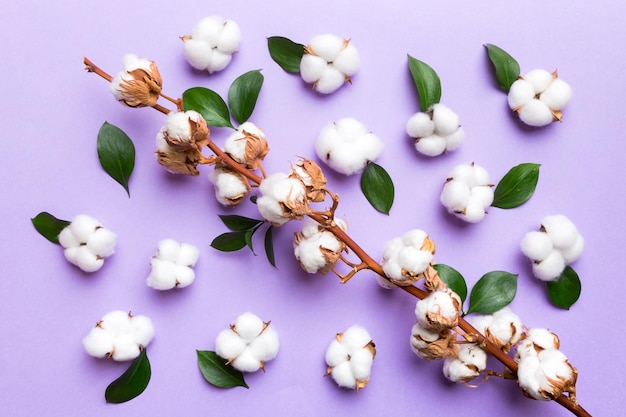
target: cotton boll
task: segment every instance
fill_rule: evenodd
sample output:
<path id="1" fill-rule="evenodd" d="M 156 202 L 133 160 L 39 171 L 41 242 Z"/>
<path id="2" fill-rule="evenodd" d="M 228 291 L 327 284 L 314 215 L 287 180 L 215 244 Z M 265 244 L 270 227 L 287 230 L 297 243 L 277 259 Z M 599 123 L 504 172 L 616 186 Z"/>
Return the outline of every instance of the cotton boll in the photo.
<path id="1" fill-rule="evenodd" d="M 195 279 L 195 273 L 193 269 L 187 266 L 177 265 L 175 268 L 176 286 L 179 288 L 183 288 L 189 286 Z"/>
<path id="2" fill-rule="evenodd" d="M 546 126 L 554 121 L 554 115 L 548 106 L 544 103 L 536 99 L 533 99 L 527 103 L 521 108 L 518 111 L 519 118 L 525 123 L 531 126 L 538 127 Z"/>
<path id="3" fill-rule="evenodd" d="M 271 327 L 267 327 L 264 331 L 249 344 L 248 348 L 254 357 L 260 361 L 265 362 L 274 359 L 277 355 L 279 348 L 279 342 L 278 333 Z"/>
<path id="4" fill-rule="evenodd" d="M 320 57 L 315 55 L 303 54 L 300 64 L 300 74 L 302 79 L 307 83 L 313 83 L 320 79 L 325 73 L 328 67 L 327 61 Z"/>
<path id="5" fill-rule="evenodd" d="M 408 135 L 412 138 L 421 138 L 430 136 L 434 133 L 435 125 L 429 116 L 429 115 L 423 112 L 418 112 L 413 115 L 408 121 L 406 125 L 406 131 Z"/>
<path id="6" fill-rule="evenodd" d="M 433 258 L 432 253 L 420 250 L 412 246 L 408 246 L 401 249 L 397 256 L 398 262 L 401 267 L 414 275 L 418 275 L 424 272 L 429 265 Z"/>
<path id="7" fill-rule="evenodd" d="M 241 38 L 241 34 L 239 26 L 237 23 L 231 20 L 226 20 L 223 24 L 223 26 L 216 45 L 219 51 L 223 53 L 232 54 L 237 51 L 240 43 Z"/>
<path id="8" fill-rule="evenodd" d="M 104 259 L 94 254 L 88 246 L 79 246 L 76 251 L 74 260 L 69 260 L 82 270 L 86 272 L 94 272 L 100 269 L 103 265 Z"/>
<path id="9" fill-rule="evenodd" d="M 63 248 L 78 247 L 81 243 L 74 235 L 72 231 L 69 227 L 64 227 L 61 231 L 58 236 L 59 243 Z"/>
<path id="10" fill-rule="evenodd" d="M 329 94 L 335 91 L 344 84 L 345 80 L 345 74 L 333 67 L 328 67 L 322 76 L 315 82 L 314 87 L 317 92 L 324 94 Z"/>
<path id="11" fill-rule="evenodd" d="M 333 379 L 340 387 L 351 388 L 355 388 L 357 382 L 354 376 L 353 376 L 349 361 L 340 364 L 332 368 L 331 375 Z"/>
<path id="12" fill-rule="evenodd" d="M 98 358 L 102 358 L 113 351 L 114 342 L 114 338 L 112 334 L 98 326 L 92 328 L 88 335 L 82 340 L 83 345 L 88 354 Z"/>
<path id="13" fill-rule="evenodd" d="M 575 225 L 564 215 L 553 215 L 544 217 L 541 221 L 542 226 L 552 241 L 555 247 L 560 249 L 563 248 L 567 248 L 573 245 L 576 241 L 579 235 L 579 233 Z"/>
<path id="14" fill-rule="evenodd" d="M 361 381 L 365 381 L 370 375 L 374 357 L 371 351 L 367 349 L 360 349 L 354 353 L 351 357 L 350 362 L 350 367 L 352 374 L 356 380 Z"/>
<path id="15" fill-rule="evenodd" d="M 86 243 L 93 233 L 95 232 L 96 228 L 101 227 L 100 222 L 92 217 L 85 215 L 78 215 L 74 217 L 69 226 L 68 226 L 74 235 L 77 240 L 82 243 Z"/>
<path id="16" fill-rule="evenodd" d="M 326 34 L 313 37 L 309 43 L 309 49 L 316 55 L 328 62 L 333 62 L 341 52 L 344 46 L 344 39 L 331 34 Z"/>
<path id="17" fill-rule="evenodd" d="M 511 86 L 509 90 L 508 97 L 508 103 L 510 108 L 515 111 L 523 106 L 534 98 L 536 94 L 533 87 L 531 83 L 526 80 L 521 79 L 515 81 Z"/>
<path id="18" fill-rule="evenodd" d="M 459 127 L 456 131 L 449 135 L 445 136 L 446 147 L 446 151 L 452 151 L 458 148 L 462 142 L 464 138 L 464 131 L 462 127 Z"/>
<path id="19" fill-rule="evenodd" d="M 352 43 L 348 43 L 342 50 L 338 56 L 333 60 L 333 66 L 346 75 L 350 76 L 355 74 L 359 70 L 360 66 L 360 59 L 356 47 Z"/>
<path id="20" fill-rule="evenodd" d="M 228 360 L 235 358 L 241 354 L 246 349 L 247 345 L 245 341 L 236 333 L 231 329 L 226 329 L 219 333 L 216 339 L 215 346 L 217 355 Z"/>
<path id="21" fill-rule="evenodd" d="M 434 135 L 420 138 L 415 144 L 415 147 L 418 152 L 424 155 L 434 157 L 443 154 L 446 149 L 446 142 L 444 138 L 440 136 L 432 134 Z"/>
<path id="22" fill-rule="evenodd" d="M 544 281 L 553 281 L 559 278 L 566 266 L 565 261 L 560 251 L 554 250 L 545 259 L 538 263 L 533 263 L 533 275 L 537 278 Z"/>
<path id="23" fill-rule="evenodd" d="M 184 41 L 184 52 L 188 62 L 195 70 L 205 70 L 210 64 L 212 60 L 214 50 L 212 48 L 206 41 L 194 38 Z"/>
<path id="24" fill-rule="evenodd" d="M 440 202 L 450 211 L 461 211 L 466 207 L 471 195 L 471 189 L 462 181 L 453 180 L 445 183 L 440 196 Z"/>
<path id="25" fill-rule="evenodd" d="M 539 94 L 546 90 L 551 83 L 552 83 L 554 79 L 554 75 L 545 70 L 539 69 L 535 69 L 526 74 L 523 78 L 532 85 L 534 90 L 535 94 Z"/>
<path id="26" fill-rule="evenodd" d="M 567 248 L 560 250 L 565 260 L 566 264 L 570 264 L 577 260 L 582 254 L 585 245 L 583 237 L 579 235 L 573 245 Z"/>
<path id="27" fill-rule="evenodd" d="M 133 341 L 136 344 L 145 347 L 151 342 L 154 337 L 155 333 L 154 327 L 150 318 L 146 316 L 140 315 L 132 316 L 130 322 L 131 323 L 130 334 L 132 335 Z"/>
<path id="28" fill-rule="evenodd" d="M 129 334 L 118 335 L 115 339 L 115 343 L 114 348 L 112 355 L 113 360 L 118 361 L 126 361 L 134 359 L 140 354 L 140 349 L 133 339 L 133 336 Z"/>
<path id="29" fill-rule="evenodd" d="M 432 119 L 435 125 L 435 129 L 438 134 L 443 136 L 454 133 L 459 127 L 459 118 L 457 114 L 446 106 L 440 103 L 438 103 L 433 105 L 432 110 Z"/>
<path id="30" fill-rule="evenodd" d="M 87 243 L 87 247 L 95 254 L 100 257 L 107 257 L 111 255 L 115 252 L 116 238 L 116 234 L 107 229 L 102 228 L 98 228 L 88 240 Z"/>
<path id="31" fill-rule="evenodd" d="M 346 330 L 342 335 L 341 342 L 349 356 L 353 354 L 358 350 L 363 348 L 370 343 L 372 339 L 366 329 L 362 327 L 357 325 L 353 325 Z"/>
<path id="32" fill-rule="evenodd" d="M 178 265 L 193 266 L 195 265 L 199 257 L 199 250 L 196 246 L 185 243 L 180 244 L 180 250 L 176 262 Z"/>
<path id="33" fill-rule="evenodd" d="M 543 102 L 550 108 L 554 110 L 560 110 L 566 106 L 570 99 L 572 94 L 572 90 L 569 84 L 559 78 L 555 78 L 546 90 L 541 94 L 540 99 Z"/>
<path id="34" fill-rule="evenodd" d="M 162 260 L 158 258 L 151 258 L 151 272 L 146 281 L 146 284 L 151 287 L 158 290 L 168 290 L 174 288 L 176 285 L 176 266 L 173 262 Z"/>
<path id="35" fill-rule="evenodd" d="M 538 231 L 531 231 L 525 235 L 521 242 L 521 249 L 524 254 L 531 259 L 537 261 L 541 261 L 547 258 L 552 253 L 554 246 L 551 239 L 546 233 Z"/>
<path id="36" fill-rule="evenodd" d="M 464 215 L 460 216 L 465 221 L 472 223 L 476 223 L 480 221 L 485 216 L 486 212 L 484 207 L 479 199 L 470 198 L 467 205 L 465 209 Z"/>
<path id="37" fill-rule="evenodd" d="M 328 366 L 333 367 L 337 366 L 340 364 L 349 360 L 349 356 L 344 347 L 339 341 L 335 339 L 331 343 L 326 351 L 325 360 Z"/>
<path id="38" fill-rule="evenodd" d="M 235 326 L 235 330 L 244 341 L 244 342 L 249 343 L 261 333 L 264 329 L 265 325 L 261 319 L 257 316 L 253 314 L 248 312 L 241 315 L 236 319 L 234 326 Z"/>
<path id="39" fill-rule="evenodd" d="M 253 352 L 249 349 L 245 349 L 242 353 L 235 358 L 231 363 L 232 366 L 242 372 L 255 372 L 260 369 L 262 364 L 260 360 L 254 356 Z"/>
<path id="40" fill-rule="evenodd" d="M 479 372 L 485 369 L 487 364 L 487 353 L 476 344 L 468 343 L 462 344 L 459 348 L 458 359 L 467 365 L 473 367 L 477 368 L 478 373 Z"/>

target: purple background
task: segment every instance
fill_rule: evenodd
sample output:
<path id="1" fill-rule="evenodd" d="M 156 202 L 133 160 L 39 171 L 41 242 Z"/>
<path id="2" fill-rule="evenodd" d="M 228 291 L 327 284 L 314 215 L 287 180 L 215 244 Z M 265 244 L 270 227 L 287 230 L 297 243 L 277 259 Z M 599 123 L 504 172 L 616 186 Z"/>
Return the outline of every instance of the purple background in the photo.
<path id="1" fill-rule="evenodd" d="M 248 251 L 222 255 L 208 246 L 212 239 L 226 230 L 216 215 L 229 212 L 259 217 L 251 203 L 230 212 L 216 203 L 204 168 L 199 178 L 169 176 L 154 160 L 154 138 L 165 117 L 151 109 L 132 110 L 115 103 L 104 81 L 83 71 L 84 55 L 112 74 L 121 69 L 121 56 L 130 51 L 158 62 L 166 93 L 175 97 L 191 86 L 206 86 L 225 96 L 230 83 L 246 70 L 262 69 L 266 82 L 251 120 L 264 129 L 272 147 L 265 164 L 267 172 L 284 171 L 301 156 L 314 158 L 313 141 L 323 124 L 348 116 L 360 120 L 386 143 L 378 162 L 387 169 L 396 184 L 396 200 L 389 217 L 373 211 L 360 192 L 357 178 L 328 173 L 330 189 L 342 195 L 337 215 L 348 218 L 351 235 L 377 260 L 384 242 L 413 228 L 424 228 L 437 243 L 437 261 L 452 265 L 464 274 L 470 285 L 489 270 L 519 272 L 518 294 L 512 305 L 527 326 L 548 327 L 560 336 L 563 350 L 579 371 L 579 400 L 594 415 L 620 415 L 626 403 L 623 396 L 623 347 L 624 245 L 623 141 L 624 3 L 617 1 L 517 2 L 417 1 L 353 2 L 333 0 L 299 3 L 278 0 L 213 2 L 118 1 L 2 2 L 0 14 L 3 95 L 2 204 L 0 335 L 0 411 L 11 416 L 55 415 L 239 415 L 422 415 L 519 416 L 567 416 L 561 406 L 524 399 L 514 382 L 492 379 L 474 389 L 448 383 L 441 375 L 441 363 L 421 361 L 407 348 L 415 301 L 402 291 L 383 291 L 367 271 L 342 287 L 334 276 L 305 275 L 291 254 L 291 239 L 299 224 L 292 222 L 275 231 L 278 270 L 268 265 L 258 239 L 256 257 Z M 90 358 L 82 349 L 81 340 L 101 316 L 117 308 L 151 316 L 158 334 L 148 350 L 154 375 L 145 393 L 124 405 L 106 405 L 103 391 L 128 365 Z M 493 209 L 480 224 L 465 225 L 447 215 L 438 200 L 441 185 L 453 165 L 474 161 L 487 169 L 495 182 L 518 162 L 542 163 L 538 190 L 527 204 L 511 211 Z M 281 351 L 265 372 L 247 376 L 250 389 L 219 390 L 205 383 L 196 365 L 195 349 L 213 349 L 216 334 L 247 310 L 274 324 L 281 337 Z M 529 262 L 520 254 L 519 241 L 544 215 L 563 213 L 576 223 L 588 243 L 583 257 L 573 265 L 582 279 L 582 296 L 569 312 L 551 306 L 543 285 L 531 277 Z M 495 85 L 483 43 L 495 43 L 516 57 L 524 73 L 536 68 L 555 70 L 573 86 L 574 94 L 561 122 L 542 129 L 527 129 L 507 110 L 506 97 Z M 296 76 L 285 73 L 270 59 L 266 45 L 267 36 L 280 35 L 301 43 L 326 32 L 351 38 L 361 54 L 362 68 L 353 81 L 331 96 L 317 96 Z M 418 110 L 417 96 L 407 68 L 406 53 L 427 62 L 440 74 L 444 102 L 459 114 L 467 137 L 459 150 L 434 160 L 418 156 L 403 130 L 407 119 Z M 60 249 L 37 234 L 28 219 L 45 210 L 64 220 L 85 212 L 118 234 L 117 251 L 96 274 L 85 274 L 65 261 Z M 212 76 L 189 69 L 178 37 L 189 33 L 199 18 L 215 13 L 237 21 L 243 30 L 240 51 L 226 70 Z M 324 352 L 334 335 L 356 322 L 368 328 L 378 348 L 370 384 L 358 394 L 337 388 L 325 374 Z M 169 237 L 197 245 L 201 250 L 196 282 L 184 290 L 160 293 L 144 285 L 158 240 Z M 130 183 L 131 197 L 101 170 L 96 153 L 96 135 L 105 120 L 125 130 L 137 147 L 136 167 Z M 211 136 L 220 144 L 229 131 L 215 128 Z"/>

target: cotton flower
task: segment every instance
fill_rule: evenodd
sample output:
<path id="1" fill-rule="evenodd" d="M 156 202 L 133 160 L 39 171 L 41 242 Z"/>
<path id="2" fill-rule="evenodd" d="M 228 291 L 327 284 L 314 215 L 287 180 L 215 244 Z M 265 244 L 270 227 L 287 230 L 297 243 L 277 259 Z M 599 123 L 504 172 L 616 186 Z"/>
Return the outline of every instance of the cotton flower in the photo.
<path id="1" fill-rule="evenodd" d="M 225 206 L 234 206 L 242 202 L 251 189 L 250 183 L 244 175 L 234 170 L 225 164 L 221 163 L 216 163 L 213 170 L 208 175 L 209 181 L 214 185 L 215 195 L 218 202 Z"/>
<path id="2" fill-rule="evenodd" d="M 523 327 L 520 318 L 507 307 L 491 314 L 486 314 L 472 315 L 468 317 L 468 321 L 482 334 L 491 342 L 507 353 L 509 352 L 511 347 L 517 344 L 521 338 L 523 333 Z"/>
<path id="3" fill-rule="evenodd" d="M 557 72 L 550 73 L 544 70 L 536 69 L 517 80 L 511 86 L 508 95 L 508 102 L 511 109 L 516 112 L 522 121 L 531 126 L 539 127 L 547 125 L 555 121 L 561 121 L 561 111 L 569 101 L 572 93 L 569 85 L 564 81 L 559 78 Z"/>
<path id="4" fill-rule="evenodd" d="M 241 36 L 240 29 L 237 23 L 231 20 L 225 20 L 221 17 L 217 16 L 209 16 L 198 21 L 192 31 L 191 36 L 185 36 L 181 38 L 184 43 L 184 52 L 187 60 L 192 67 L 199 70 L 205 70 L 211 73 L 223 70 L 232 60 L 232 55 L 238 51 Z"/>
<path id="5" fill-rule="evenodd" d="M 270 322 L 264 322 L 257 316 L 248 312 L 239 316 L 229 329 L 224 330 L 218 334 L 215 342 L 217 355 L 225 359 L 235 368 L 243 372 L 255 372 L 260 369 L 264 369 L 265 363 L 275 358 L 279 349 L 279 340 L 277 332 L 270 326 Z"/>
<path id="6" fill-rule="evenodd" d="M 302 219 L 305 214 L 309 211 L 308 202 L 306 198 L 306 189 L 301 180 L 291 177 L 284 173 L 276 173 L 269 176 L 262 181 L 259 187 L 261 195 L 257 200 L 257 206 L 260 213 L 264 218 L 275 226 L 279 226 L 293 219 Z"/>
<path id="7" fill-rule="evenodd" d="M 332 270 L 334 266 L 340 258 L 341 254 L 345 248 L 345 244 L 340 240 L 329 230 L 320 225 L 314 220 L 307 218 L 304 222 L 302 229 L 294 234 L 294 254 L 300 263 L 301 267 L 308 273 L 319 273 L 324 274 Z M 337 226 L 346 232 L 347 227 L 346 223 L 340 219 L 334 219 Z"/>
<path id="8" fill-rule="evenodd" d="M 64 249 L 64 255 L 69 262 L 75 265 L 85 272 L 94 272 L 100 269 L 103 265 L 105 258 L 111 255 L 115 252 L 116 234 L 103 227 L 98 220 L 86 215 L 78 215 L 73 219 L 69 225 L 62 230 L 58 237 L 59 242 Z"/>
<path id="9" fill-rule="evenodd" d="M 434 243 L 423 230 L 415 229 L 405 233 L 402 237 L 398 237 L 386 242 L 383 252 L 382 267 L 386 275 L 394 285 L 410 285 L 417 281 L 432 262 L 436 248 Z"/>
<path id="10" fill-rule="evenodd" d="M 428 156 L 437 156 L 442 154 L 447 151 L 451 151 L 459 147 L 464 137 L 464 132 L 459 123 L 459 118 L 456 113 L 441 103 L 436 103 L 426 112 L 420 112 L 413 115 L 407 123 L 406 128 L 407 134 L 415 140 L 415 146 L 417 151 Z"/>
<path id="11" fill-rule="evenodd" d="M 155 62 L 140 58 L 133 54 L 127 54 L 123 56 L 123 62 L 124 70 L 117 73 L 113 78 L 110 85 L 110 89 L 116 99 L 122 103 L 131 107 L 137 107 L 152 106 L 156 104 L 161 91 L 162 84 L 162 80 Z"/>
<path id="12" fill-rule="evenodd" d="M 450 172 L 441 192 L 440 201 L 448 212 L 467 222 L 475 223 L 481 220 L 486 213 L 486 210 L 493 202 L 494 197 L 493 186 L 489 181 L 489 175 L 485 169 L 473 163 L 458 165 Z"/>
<path id="13" fill-rule="evenodd" d="M 208 144 L 209 136 L 209 129 L 204 118 L 198 113 L 192 110 L 182 112 L 170 112 L 167 116 L 166 121 L 164 125 L 157 134 L 156 141 L 157 150 L 156 153 L 158 163 L 171 173 L 197 176 L 199 173 L 196 167 L 202 158 L 201 148 Z"/>
<path id="14" fill-rule="evenodd" d="M 552 281 L 558 279 L 566 267 L 575 261 L 581 256 L 584 249 L 584 240 L 575 225 L 565 215 L 551 215 L 544 217 L 541 221 L 541 226 L 539 230 L 529 232 L 525 235 L 520 244 L 522 252 L 533 262 L 533 275 L 537 278 L 544 281 Z"/>
<path id="15" fill-rule="evenodd" d="M 313 37 L 305 48 L 305 52 L 300 63 L 300 73 L 303 80 L 307 83 L 312 83 L 315 91 L 324 94 L 328 94 L 334 92 L 346 82 L 351 82 L 351 78 L 358 70 L 360 66 L 360 60 L 356 49 L 349 39 L 344 39 L 334 35 L 328 34 Z"/>
<path id="16" fill-rule="evenodd" d="M 299 179 L 305 185 L 307 198 L 312 202 L 323 202 L 326 196 L 326 185 L 327 181 L 320 167 L 313 161 L 306 159 L 300 159 L 294 166 L 293 164 L 290 177 Z"/>
<path id="17" fill-rule="evenodd" d="M 263 131 L 251 122 L 245 122 L 233 133 L 226 139 L 224 146 L 224 152 L 231 156 L 235 161 L 249 169 L 257 169 L 263 159 L 269 151 L 269 147 Z"/>
<path id="18" fill-rule="evenodd" d="M 197 247 L 186 243 L 180 243 L 172 239 L 166 239 L 159 242 L 157 254 L 151 258 L 151 272 L 146 281 L 147 285 L 158 290 L 168 290 L 174 288 L 182 288 L 191 284 L 195 278 L 195 273 L 192 268 L 197 262 L 199 255 L 199 251 Z"/>
<path id="19" fill-rule="evenodd" d="M 346 175 L 351 175 L 360 172 L 364 169 L 368 162 L 373 161 L 379 156 L 383 148 L 383 143 L 377 136 L 367 130 L 364 125 L 352 118 L 343 118 L 336 122 L 326 125 L 320 132 L 316 140 L 315 146 L 318 157 L 336 171 Z"/>
<path id="20" fill-rule="evenodd" d="M 338 386 L 346 388 L 359 390 L 365 387 L 370 379 L 371 369 L 376 352 L 375 346 L 368 332 L 362 327 L 357 325 L 353 325 L 342 333 L 338 333 L 327 349 L 325 359 L 328 367 L 326 375 L 330 375 Z"/>
<path id="21" fill-rule="evenodd" d="M 456 342 L 454 334 L 448 329 L 441 331 L 431 330 L 429 326 L 421 324 L 418 320 L 413 326 L 411 330 L 410 345 L 413 352 L 421 358 L 429 361 L 442 359 L 449 356 L 455 357 L 458 352 L 458 344 Z"/>
<path id="22" fill-rule="evenodd" d="M 415 314 L 418 322 L 425 328 L 431 331 L 442 331 L 456 327 L 458 323 L 458 318 L 461 312 L 462 304 L 460 297 L 455 292 L 449 290 L 437 290 L 432 292 L 425 298 L 417 301 L 415 309 Z"/>
<path id="23" fill-rule="evenodd" d="M 126 361 L 134 359 L 140 354 L 141 350 L 148 346 L 154 336 L 154 328 L 152 322 L 148 317 L 140 315 L 134 316 L 129 313 L 124 311 L 117 310 L 106 314 L 87 335 L 82 342 L 85 349 L 89 355 L 99 358 L 109 357 L 116 361 Z"/>
<path id="24" fill-rule="evenodd" d="M 457 383 L 468 383 L 475 378 L 480 375 L 480 373 L 486 369 L 487 361 L 487 355 L 485 351 L 476 344 L 470 343 L 466 343 L 459 346 L 457 357 L 445 357 L 443 365 L 443 372 L 445 377 L 451 381 Z"/>

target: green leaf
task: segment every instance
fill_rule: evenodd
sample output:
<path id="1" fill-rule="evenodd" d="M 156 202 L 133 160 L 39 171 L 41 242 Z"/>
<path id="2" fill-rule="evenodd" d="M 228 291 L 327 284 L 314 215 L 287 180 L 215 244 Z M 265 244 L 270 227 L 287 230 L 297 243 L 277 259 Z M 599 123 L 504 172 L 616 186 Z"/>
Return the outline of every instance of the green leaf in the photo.
<path id="1" fill-rule="evenodd" d="M 426 112 L 432 105 L 438 103 L 441 97 L 441 86 L 439 77 L 431 67 L 425 63 L 409 55 L 408 56 L 408 63 L 410 71 L 418 91 L 420 102 L 420 107 L 422 112 Z"/>
<path id="2" fill-rule="evenodd" d="M 538 181 L 540 164 L 531 163 L 523 163 L 512 168 L 499 182 L 494 192 L 494 200 L 491 206 L 505 209 L 514 208 L 520 206 L 530 199 L 534 192 Z"/>
<path id="3" fill-rule="evenodd" d="M 58 236 L 64 228 L 68 226 L 71 222 L 59 219 L 47 212 L 42 212 L 30 220 L 35 228 L 40 234 L 51 242 L 57 244 L 59 244 Z"/>
<path id="4" fill-rule="evenodd" d="M 251 251 L 256 255 L 254 251 L 252 240 L 252 237 L 258 228 L 254 228 L 256 229 L 251 229 L 244 232 L 244 236 L 246 244 Z"/>
<path id="5" fill-rule="evenodd" d="M 568 310 L 578 299 L 581 293 L 581 283 L 578 274 L 568 265 L 557 280 L 547 282 L 548 293 L 551 301 L 557 307 Z"/>
<path id="6" fill-rule="evenodd" d="M 463 303 L 465 302 L 467 295 L 467 286 L 464 278 L 458 271 L 451 267 L 447 265 L 443 264 L 437 264 L 432 267 L 437 271 L 438 275 L 445 284 L 460 297 Z"/>
<path id="7" fill-rule="evenodd" d="M 264 222 L 260 220 L 245 217 L 238 215 L 218 215 L 223 222 L 230 230 L 235 231 L 245 231 L 253 228 Z"/>
<path id="8" fill-rule="evenodd" d="M 284 37 L 274 36 L 268 38 L 268 49 L 273 60 L 285 71 L 291 73 L 300 73 L 300 62 L 304 53 L 304 45 L 296 43 Z"/>
<path id="9" fill-rule="evenodd" d="M 249 119 L 254 109 L 263 84 L 264 78 L 259 70 L 252 70 L 238 77 L 232 84 L 229 90 L 228 97 L 228 105 L 233 116 L 238 123 L 242 124 Z"/>
<path id="10" fill-rule="evenodd" d="M 274 248 L 273 243 L 273 226 L 270 225 L 267 230 L 265 234 L 264 241 L 265 250 L 267 258 L 270 263 L 273 267 L 276 267 L 275 258 Z"/>
<path id="11" fill-rule="evenodd" d="M 391 178 L 384 168 L 370 161 L 367 165 L 362 174 L 360 183 L 362 192 L 373 207 L 381 213 L 388 214 L 393 204 L 394 196 L 394 185 Z"/>
<path id="12" fill-rule="evenodd" d="M 211 242 L 211 246 L 216 249 L 221 251 L 228 252 L 237 251 L 241 249 L 247 245 L 246 231 L 238 231 L 234 232 L 224 233 L 218 236 Z"/>
<path id="13" fill-rule="evenodd" d="M 130 198 L 129 187 L 129 180 L 134 168 L 135 160 L 135 148 L 130 138 L 119 128 L 105 121 L 99 131 L 97 139 L 97 149 L 98 155 L 102 168 L 116 181 L 124 187 Z"/>
<path id="14" fill-rule="evenodd" d="M 194 87 L 185 91 L 182 96 L 183 100 L 183 107 L 185 111 L 193 110 L 201 114 L 209 126 L 220 127 L 229 127 L 234 128 L 230 120 L 230 114 L 227 106 L 223 99 L 215 92 L 209 89 L 202 87 Z"/>
<path id="15" fill-rule="evenodd" d="M 149 382 L 151 375 L 151 367 L 145 349 L 143 349 L 138 357 L 133 361 L 128 369 L 117 379 L 110 384 L 106 389 L 105 394 L 105 398 L 108 403 L 122 403 L 130 400 L 138 396 L 145 390 Z"/>
<path id="16" fill-rule="evenodd" d="M 243 373 L 237 370 L 231 366 L 226 364 L 226 360 L 220 357 L 214 351 L 206 351 L 196 350 L 197 354 L 199 368 L 206 381 L 215 386 L 221 388 L 230 388 L 238 386 L 249 388 L 244 379 Z"/>
<path id="17" fill-rule="evenodd" d="M 517 275 L 502 271 L 493 271 L 484 275 L 476 284 L 473 288 L 470 295 L 470 305 L 467 313 L 478 313 L 489 314 L 499 310 L 508 305 L 514 299 L 517 288 Z"/>
<path id="18" fill-rule="evenodd" d="M 512 84 L 519 78 L 520 72 L 520 67 L 516 60 L 505 51 L 497 46 L 492 44 L 486 44 L 485 47 L 486 47 L 489 58 L 494 66 L 496 79 L 500 87 L 504 92 L 508 93 Z"/>

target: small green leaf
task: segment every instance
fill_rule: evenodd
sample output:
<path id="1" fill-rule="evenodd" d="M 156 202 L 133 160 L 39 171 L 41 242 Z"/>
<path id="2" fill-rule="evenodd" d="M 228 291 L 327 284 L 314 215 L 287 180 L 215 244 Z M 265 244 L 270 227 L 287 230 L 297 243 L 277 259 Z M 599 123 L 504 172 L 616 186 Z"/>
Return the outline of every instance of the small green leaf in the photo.
<path id="1" fill-rule="evenodd" d="M 554 305 L 560 308 L 569 310 L 569 308 L 579 299 L 581 292 L 581 283 L 578 274 L 568 265 L 557 280 L 547 282 L 548 293 L 550 299 Z"/>
<path id="2" fill-rule="evenodd" d="M 268 49 L 273 60 L 285 71 L 291 73 L 300 73 L 300 62 L 304 53 L 304 45 L 296 43 L 284 37 L 276 36 L 268 37 Z"/>
<path id="3" fill-rule="evenodd" d="M 206 381 L 215 386 L 221 388 L 230 388 L 240 386 L 247 388 L 249 388 L 245 381 L 243 373 L 237 370 L 230 365 L 227 365 L 225 360 L 212 351 L 206 351 L 196 350 L 197 354 L 199 368 Z"/>
<path id="4" fill-rule="evenodd" d="M 263 84 L 264 78 L 259 70 L 252 70 L 238 77 L 232 84 L 229 90 L 228 97 L 228 105 L 233 116 L 238 123 L 242 124 L 249 119 L 254 109 Z"/>
<path id="5" fill-rule="evenodd" d="M 116 181 L 124 187 L 130 198 L 129 187 L 129 180 L 134 168 L 135 160 L 135 148 L 131 140 L 120 128 L 106 122 L 100 128 L 97 139 L 97 149 L 98 155 L 102 168 Z"/>
<path id="6" fill-rule="evenodd" d="M 497 46 L 492 44 L 485 44 L 489 58 L 494 66 L 496 79 L 500 87 L 504 92 L 508 93 L 512 84 L 519 78 L 520 72 L 520 67 L 516 60 L 508 54 L 508 53 Z"/>
<path id="7" fill-rule="evenodd" d="M 238 215 L 218 215 L 223 222 L 230 230 L 235 231 L 245 231 L 253 228 L 264 222 L 260 220 L 245 217 Z"/>
<path id="8" fill-rule="evenodd" d="M 49 213 L 45 212 L 41 212 L 31 220 L 35 228 L 40 234 L 51 242 L 57 244 L 59 244 L 58 236 L 64 228 L 68 226 L 71 222 L 64 220 L 58 219 Z"/>
<path id="9" fill-rule="evenodd" d="M 105 394 L 105 398 L 108 403 L 122 403 L 130 400 L 141 394 L 146 388 L 150 380 L 151 374 L 151 367 L 145 349 L 143 349 L 138 357 L 133 361 L 128 369 L 117 379 L 110 384 L 106 389 Z"/>
<path id="10" fill-rule="evenodd" d="M 362 174 L 360 183 L 362 192 L 373 207 L 381 213 L 388 214 L 393 204 L 394 196 L 394 185 L 391 178 L 385 169 L 371 161 L 367 165 Z"/>
<path id="11" fill-rule="evenodd" d="M 422 112 L 426 112 L 433 104 L 439 103 L 441 96 L 441 85 L 439 77 L 431 67 L 425 63 L 409 55 L 408 56 L 408 63 L 410 71 L 418 91 L 420 102 L 420 107 Z"/>
<path id="12" fill-rule="evenodd" d="M 227 106 L 223 99 L 215 92 L 209 89 L 202 87 L 194 87 L 187 90 L 182 94 L 184 111 L 193 110 L 201 114 L 209 126 L 220 127 L 229 127 L 234 128 L 230 120 L 230 114 Z"/>
<path id="13" fill-rule="evenodd" d="M 258 228 L 253 228 L 255 229 L 251 229 L 244 232 L 244 236 L 246 244 L 251 251 L 256 255 L 254 251 L 252 239 L 252 237 Z"/>
<path id="14" fill-rule="evenodd" d="M 216 249 L 221 251 L 228 252 L 237 251 L 241 249 L 247 245 L 246 231 L 238 231 L 234 232 L 224 233 L 218 236 L 211 242 L 211 246 Z"/>
<path id="15" fill-rule="evenodd" d="M 276 267 L 275 258 L 274 248 L 273 243 L 273 226 L 270 225 L 267 230 L 265 234 L 264 241 L 265 250 L 267 258 L 270 263 L 273 267 Z"/>
<path id="16" fill-rule="evenodd" d="M 437 272 L 442 281 L 453 291 L 461 298 L 462 303 L 464 303 L 466 299 L 467 295 L 467 287 L 466 282 L 464 278 L 458 271 L 451 267 L 447 265 L 443 264 L 437 264 L 432 266 Z"/>
<path id="17" fill-rule="evenodd" d="M 512 168 L 498 183 L 494 192 L 494 200 L 491 206 L 505 209 L 514 208 L 520 206 L 530 199 L 535 191 L 539 175 L 539 164 L 531 163 L 523 163 Z"/>
<path id="18" fill-rule="evenodd" d="M 505 307 L 514 299 L 517 288 L 517 275 L 502 271 L 493 271 L 484 275 L 476 284 L 473 288 L 470 295 L 470 305 L 467 313 L 478 313 L 489 314 L 497 311 Z"/>

